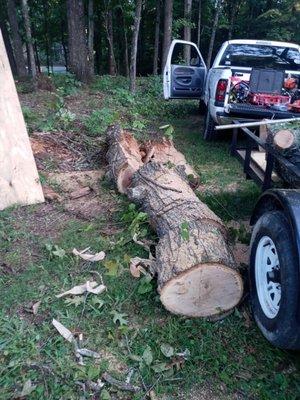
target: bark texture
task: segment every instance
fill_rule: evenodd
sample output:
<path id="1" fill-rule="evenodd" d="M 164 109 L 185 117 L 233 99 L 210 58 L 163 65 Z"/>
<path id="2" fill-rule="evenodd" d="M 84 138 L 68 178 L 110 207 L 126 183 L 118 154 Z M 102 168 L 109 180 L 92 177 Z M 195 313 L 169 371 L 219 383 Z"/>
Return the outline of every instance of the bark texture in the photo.
<path id="1" fill-rule="evenodd" d="M 199 0 L 198 10 L 198 14 L 197 31 L 197 46 L 200 50 L 201 33 L 202 14 L 202 0 Z"/>
<path id="2" fill-rule="evenodd" d="M 222 8 L 223 0 L 217 0 L 216 2 L 216 6 L 213 24 L 212 29 L 211 36 L 208 53 L 207 62 L 207 68 L 210 68 L 212 57 L 214 46 L 216 34 L 218 27 L 219 19 L 221 12 Z"/>
<path id="3" fill-rule="evenodd" d="M 137 0 L 136 3 L 135 17 L 134 18 L 133 32 L 131 48 L 130 72 L 130 90 L 131 92 L 135 92 L 136 88 L 136 78 L 137 58 L 138 38 L 139 34 L 141 18 L 142 4 L 142 0 Z"/>
<path id="4" fill-rule="evenodd" d="M 186 22 L 185 26 L 184 27 L 184 40 L 189 41 L 191 41 L 191 22 L 192 4 L 192 0 L 185 0 L 184 5 L 184 18 Z M 189 66 L 189 64 L 191 57 L 191 47 L 189 46 L 184 46 L 184 57 Z"/>
<path id="5" fill-rule="evenodd" d="M 22 10 L 23 16 L 26 35 L 26 40 L 28 52 L 28 64 L 31 76 L 34 80 L 36 78 L 37 72 L 35 59 L 33 42 L 31 30 L 29 12 L 27 0 L 22 0 L 21 2 L 22 6 Z"/>
<path id="6" fill-rule="evenodd" d="M 78 79 L 83 82 L 89 82 L 92 77 L 90 65 L 88 61 L 88 50 L 86 42 L 87 39 L 86 36 L 84 20 L 84 4 L 82 0 L 67 0 L 68 40 L 68 45 L 69 55 L 68 59 L 70 72 L 74 73 L 77 78 Z"/>
<path id="7" fill-rule="evenodd" d="M 161 10 L 161 0 L 157 0 L 156 5 L 156 13 L 155 32 L 155 40 L 154 47 L 153 66 L 153 74 L 156 75 L 158 74 L 158 62 L 159 54 L 160 34 L 160 30 Z"/>
<path id="8" fill-rule="evenodd" d="M 90 68 L 90 74 L 93 75 L 94 73 L 94 0 L 89 0 L 88 3 L 88 56 Z"/>
<path id="9" fill-rule="evenodd" d="M 172 39 L 172 35 L 173 13 L 173 0 L 165 0 L 164 5 L 164 26 L 163 47 L 162 69 L 164 68 L 166 63 L 169 49 Z"/>
<path id="10" fill-rule="evenodd" d="M 108 44 L 108 50 L 109 74 L 113 76 L 115 76 L 117 72 L 116 62 L 114 50 L 114 46 L 113 25 L 113 19 L 112 10 L 108 9 L 105 16 L 105 27 L 107 36 Z"/>
<path id="11" fill-rule="evenodd" d="M 226 230 L 221 220 L 202 202 L 197 197 L 189 184 L 186 162 L 181 154 L 181 164 L 171 162 L 170 154 L 163 160 L 163 152 L 158 156 L 159 162 L 145 152 L 148 145 L 139 146 L 129 133 L 125 133 L 118 127 L 114 127 L 108 132 L 109 138 L 109 147 L 108 156 L 110 176 L 122 192 L 127 194 L 130 199 L 141 206 L 148 215 L 151 224 L 156 231 L 159 239 L 156 249 L 156 258 L 151 268 L 157 276 L 161 301 L 168 310 L 174 313 L 194 317 L 203 317 L 215 315 L 226 312 L 238 304 L 241 298 L 243 290 L 243 284 L 226 241 Z M 155 154 L 155 142 L 152 146 L 151 153 Z"/>
<path id="12" fill-rule="evenodd" d="M 22 77 L 27 77 L 26 65 L 23 50 L 22 40 L 20 35 L 18 22 L 16 10 L 16 5 L 14 0 L 7 0 L 7 9 L 9 22 L 11 30 L 12 45 L 14 53 L 15 60 L 16 62 L 17 76 Z"/>

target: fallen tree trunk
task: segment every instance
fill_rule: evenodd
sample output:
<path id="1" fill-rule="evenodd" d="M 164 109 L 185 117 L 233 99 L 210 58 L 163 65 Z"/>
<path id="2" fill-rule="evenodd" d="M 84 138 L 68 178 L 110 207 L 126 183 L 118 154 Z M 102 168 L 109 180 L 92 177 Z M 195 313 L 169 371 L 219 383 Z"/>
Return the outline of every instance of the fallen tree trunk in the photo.
<path id="1" fill-rule="evenodd" d="M 235 263 L 226 243 L 226 231 L 222 222 L 206 205 L 199 200 L 189 185 L 185 165 L 174 166 L 169 157 L 164 165 L 162 156 L 160 162 L 150 162 L 137 168 L 131 176 L 126 192 L 131 200 L 141 205 L 143 209 L 149 216 L 151 225 L 156 229 L 159 239 L 156 249 L 156 257 L 151 269 L 157 274 L 160 297 L 166 309 L 176 314 L 195 317 L 205 317 L 219 314 L 229 310 L 238 304 L 242 296 L 243 286 L 241 278 L 235 267 Z M 116 175 L 117 167 L 111 174 L 115 182 L 121 182 L 123 174 L 121 167 L 119 176 Z M 114 167 L 110 148 L 108 155 L 110 172 Z M 131 165 L 132 152 L 128 152 L 124 157 L 128 159 L 127 165 Z"/>

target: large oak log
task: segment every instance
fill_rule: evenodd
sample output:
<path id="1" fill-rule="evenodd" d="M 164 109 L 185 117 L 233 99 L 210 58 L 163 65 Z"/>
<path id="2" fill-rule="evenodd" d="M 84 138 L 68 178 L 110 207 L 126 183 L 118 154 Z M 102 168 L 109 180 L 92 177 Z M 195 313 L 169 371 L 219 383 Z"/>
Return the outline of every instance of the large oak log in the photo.
<path id="1" fill-rule="evenodd" d="M 108 155 L 110 174 L 114 181 L 124 189 L 124 185 L 119 183 L 124 177 L 123 169 L 124 165 L 131 166 L 131 176 L 129 182 L 126 175 L 126 192 L 131 200 L 141 205 L 143 209 L 149 216 L 150 222 L 158 234 L 159 240 L 156 249 L 156 257 L 151 269 L 157 274 L 159 297 L 166 308 L 176 314 L 195 317 L 203 317 L 216 315 L 232 309 L 240 301 L 243 290 L 242 280 L 237 270 L 232 256 L 226 242 L 226 231 L 222 222 L 204 203 L 200 201 L 191 188 L 188 181 L 185 165 L 175 166 L 167 155 L 167 162 L 163 163 L 162 152 L 160 156 L 160 162 L 149 162 L 139 167 L 134 163 L 136 171 L 132 173 L 132 149 L 126 154 L 123 141 L 124 137 L 119 133 L 120 146 L 116 146 L 116 140 L 110 140 L 114 149 L 117 149 L 118 154 L 122 153 L 123 167 L 119 169 L 120 161 L 113 162 L 112 148 L 109 149 Z M 120 171 L 119 177 L 116 171 Z M 128 162 L 123 161 L 128 158 Z"/>
<path id="2" fill-rule="evenodd" d="M 130 199 L 140 204 L 144 210 L 149 215 L 151 224 L 155 228 L 160 239 L 156 249 L 156 259 L 153 266 L 158 278 L 158 287 L 162 303 L 171 312 L 188 316 L 211 316 L 231 309 L 240 301 L 243 289 L 241 277 L 235 268 L 234 261 L 226 243 L 225 228 L 221 220 L 203 203 L 198 199 L 178 168 L 172 168 L 156 163 L 149 163 L 140 168 L 133 176 L 131 187 L 128 192 Z"/>

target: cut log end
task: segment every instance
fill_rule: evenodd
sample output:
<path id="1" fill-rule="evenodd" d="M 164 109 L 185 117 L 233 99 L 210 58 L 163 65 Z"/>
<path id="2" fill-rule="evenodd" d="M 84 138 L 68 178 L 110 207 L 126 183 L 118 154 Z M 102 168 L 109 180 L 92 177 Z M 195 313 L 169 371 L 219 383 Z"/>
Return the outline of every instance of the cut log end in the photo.
<path id="1" fill-rule="evenodd" d="M 243 282 L 238 272 L 220 264 L 200 264 L 177 276 L 169 281 L 161 290 L 160 298 L 166 309 L 175 314 L 191 317 L 206 317 L 221 314 L 233 308 L 240 302 L 243 291 Z"/>
<path id="2" fill-rule="evenodd" d="M 276 132 L 274 136 L 274 145 L 279 149 L 285 150 L 283 149 L 289 149 L 294 144 L 295 138 L 293 132 L 289 130 L 281 130 L 277 132 Z"/>

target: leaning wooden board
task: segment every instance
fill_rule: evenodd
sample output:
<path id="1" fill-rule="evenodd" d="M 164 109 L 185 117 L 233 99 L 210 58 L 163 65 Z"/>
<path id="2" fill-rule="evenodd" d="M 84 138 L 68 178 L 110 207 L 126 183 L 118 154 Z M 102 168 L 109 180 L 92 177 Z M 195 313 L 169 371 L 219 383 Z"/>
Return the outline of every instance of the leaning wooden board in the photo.
<path id="1" fill-rule="evenodd" d="M 44 197 L 31 147 L 17 93 L 10 67 L 3 40 L 2 34 L 0 29 L 0 133 L 0 211 L 15 204 L 26 205 L 38 203 L 44 201 Z"/>

